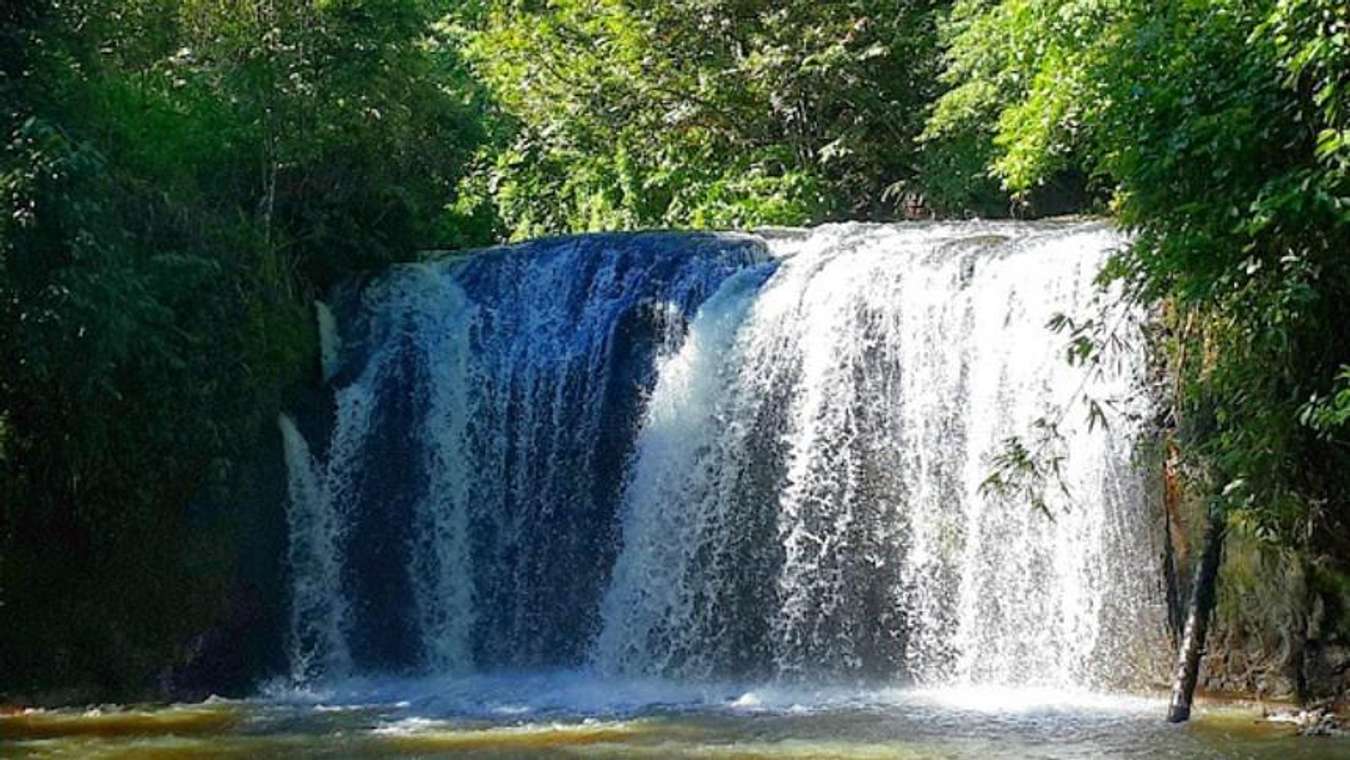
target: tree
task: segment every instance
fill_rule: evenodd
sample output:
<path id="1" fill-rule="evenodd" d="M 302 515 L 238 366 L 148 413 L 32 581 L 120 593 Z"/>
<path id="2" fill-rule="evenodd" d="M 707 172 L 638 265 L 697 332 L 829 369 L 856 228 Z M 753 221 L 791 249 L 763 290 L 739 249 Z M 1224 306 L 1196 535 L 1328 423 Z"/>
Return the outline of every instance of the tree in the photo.
<path id="1" fill-rule="evenodd" d="M 924 104 L 935 93 L 937 3 L 920 0 L 855 0 L 843 3 L 777 3 L 711 0 L 673 2 L 561 0 L 552 3 L 492 2 L 464 17 L 475 67 L 499 101 L 507 128 L 502 149 L 488 157 L 477 185 L 484 201 L 495 204 L 505 225 L 517 238 L 557 231 L 662 226 L 743 227 L 849 218 L 895 217 L 902 192 L 913 190 Z"/>
<path id="2" fill-rule="evenodd" d="M 77 0 L 25 5 L 4 29 L 5 63 L 5 144 L 0 163 L 0 347 L 8 362 L 0 383 L 0 603 L 0 648 L 7 652 L 0 680 L 8 689 L 72 683 L 99 687 L 104 695 L 142 695 L 191 636 L 222 614 L 251 521 L 264 520 L 282 505 L 253 503 L 241 495 L 214 535 L 198 535 L 189 519 L 191 502 L 210 490 L 248 493 L 246 467 L 288 396 L 317 362 L 310 299 L 354 270 L 409 259 L 453 230 L 454 190 L 480 138 L 478 90 L 470 86 L 435 4 L 409 0 L 238 0 Z"/>

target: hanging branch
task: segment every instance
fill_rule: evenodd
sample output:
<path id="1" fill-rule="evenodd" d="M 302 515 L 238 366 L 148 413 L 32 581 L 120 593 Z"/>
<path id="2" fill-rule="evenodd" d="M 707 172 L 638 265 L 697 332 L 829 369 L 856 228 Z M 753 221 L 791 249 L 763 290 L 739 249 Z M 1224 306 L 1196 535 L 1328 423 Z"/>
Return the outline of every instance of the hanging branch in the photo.
<path id="1" fill-rule="evenodd" d="M 979 485 L 980 496 L 995 496 L 1010 501 L 1024 501 L 1053 521 L 1045 493 L 1045 484 L 1051 479 L 1066 499 L 1072 500 L 1072 494 L 1062 472 L 1065 440 L 1061 427 L 1073 405 L 1081 400 L 1086 404 L 1088 431 L 1109 427 L 1107 412 L 1115 403 L 1089 397 L 1086 392 L 1089 382 L 1101 378 L 1108 357 L 1122 355 L 1130 344 L 1120 335 L 1130 316 L 1133 299 L 1122 296 L 1102 306 L 1097 317 L 1079 323 L 1063 313 L 1055 313 L 1046 325 L 1054 333 L 1069 332 L 1070 338 L 1066 350 L 1066 359 L 1071 366 L 1088 366 L 1075 390 L 1052 418 L 1046 415 L 1032 422 L 1035 438 L 1030 447 L 1019 434 L 1001 440 L 1001 449 L 991 457 L 992 472 Z M 1112 308 L 1121 308 L 1121 312 L 1110 324 L 1101 316 Z"/>

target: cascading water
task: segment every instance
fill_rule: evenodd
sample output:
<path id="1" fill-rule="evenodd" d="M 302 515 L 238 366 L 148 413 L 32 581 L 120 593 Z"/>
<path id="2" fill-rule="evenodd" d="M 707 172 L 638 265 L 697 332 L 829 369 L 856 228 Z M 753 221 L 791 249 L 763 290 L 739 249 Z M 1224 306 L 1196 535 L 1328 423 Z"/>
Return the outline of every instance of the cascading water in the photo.
<path id="1" fill-rule="evenodd" d="M 1101 225 L 995 225 L 978 227 L 834 227 L 775 244 L 783 264 L 758 290 L 731 281 L 699 312 L 680 351 L 665 359 L 644 423 L 622 514 L 624 547 L 603 605 L 605 624 L 596 646 L 596 661 L 607 670 L 710 675 L 720 672 L 907 674 L 922 682 L 1085 684 L 1115 675 L 1139 630 L 1157 630 L 1143 479 L 1130 461 L 1135 430 L 1093 435 L 1068 417 L 1061 428 L 1072 454 L 1062 465 L 1067 494 L 1052 485 L 1047 493 L 1053 521 L 1022 504 L 1007 504 L 980 489 L 1005 438 L 1026 432 L 1035 419 L 1055 416 L 1084 381 L 1045 326 L 1056 311 L 1085 307 L 1093 294 L 1093 277 L 1117 238 Z M 1125 397 L 1143 369 L 1136 355 L 1122 374 L 1082 388 L 1090 396 Z"/>
<path id="2" fill-rule="evenodd" d="M 1079 391 L 1091 397 L 1130 397 L 1146 371 L 1141 350 L 1124 356 L 1120 373 L 1084 380 L 1045 325 L 1056 312 L 1082 313 L 1095 294 L 1094 275 L 1120 237 L 1098 222 L 836 225 L 763 237 L 674 233 L 584 236 L 539 242 L 436 263 L 399 267 L 336 303 L 340 352 L 326 361 L 335 409 L 323 449 L 314 454 L 289 419 L 282 422 L 291 474 L 292 662 L 297 680 L 392 668 L 452 671 L 585 666 L 604 674 L 691 678 L 862 676 L 929 683 L 1101 686 L 1127 680 L 1164 625 L 1145 473 L 1133 460 L 1138 431 L 1128 416 L 1109 430 L 1090 430 L 1070 404 Z M 1063 487 L 1049 486 L 1046 505 L 1053 518 L 980 488 L 1004 439 L 1029 432 L 1034 419 L 1063 416 Z"/>
<path id="3" fill-rule="evenodd" d="M 341 347 L 331 372 L 335 412 L 324 457 L 311 456 L 293 426 L 283 420 L 291 474 L 292 670 L 297 679 L 343 675 L 354 669 L 402 669 L 416 665 L 438 671 L 579 662 L 599 623 L 595 608 L 618 547 L 612 518 L 656 351 L 676 338 L 685 318 L 729 275 L 768 256 L 761 241 L 743 236 L 649 234 L 640 236 L 594 236 L 536 243 L 453 261 L 398 267 L 336 306 L 346 318 L 326 344 Z"/>

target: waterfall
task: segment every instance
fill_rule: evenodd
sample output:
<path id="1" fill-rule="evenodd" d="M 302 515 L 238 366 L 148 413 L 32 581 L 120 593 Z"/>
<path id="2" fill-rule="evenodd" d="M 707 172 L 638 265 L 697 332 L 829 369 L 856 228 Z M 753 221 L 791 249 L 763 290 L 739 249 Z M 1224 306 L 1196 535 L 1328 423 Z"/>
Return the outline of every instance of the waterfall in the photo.
<path id="1" fill-rule="evenodd" d="M 686 317 L 731 274 L 768 257 L 762 241 L 746 236 L 657 234 L 572 237 L 481 253 L 469 258 L 397 267 L 333 304 L 339 328 L 329 343 L 339 347 L 331 383 L 335 408 L 322 465 L 300 455 L 291 456 L 292 661 L 321 665 L 291 668 L 302 678 L 343 675 L 355 669 L 459 671 L 487 667 L 525 667 L 580 661 L 600 622 L 596 608 L 617 549 L 613 522 L 633 435 L 652 376 L 654 354 L 679 339 Z"/>
<path id="2" fill-rule="evenodd" d="M 278 419 L 289 476 L 288 503 L 289 557 L 293 578 L 289 627 L 292 677 L 297 680 L 306 680 L 320 673 L 340 675 L 350 671 L 350 656 L 340 632 L 346 615 L 346 601 L 341 593 L 339 575 L 341 555 L 338 542 L 340 527 L 323 488 L 317 466 L 304 439 L 291 418 L 283 414 Z"/>
<path id="3" fill-rule="evenodd" d="M 1138 460 L 1146 367 L 1134 312 L 1111 323 L 1128 345 L 1113 372 L 1088 373 L 1065 362 L 1064 341 L 1045 327 L 1057 312 L 1082 317 L 1094 306 L 1095 275 L 1121 238 L 1102 222 L 845 225 L 748 235 L 656 233 L 567 237 L 395 269 L 334 302 L 333 417 L 318 457 L 283 419 L 291 478 L 292 670 L 299 679 L 391 668 L 443 672 L 546 667 L 589 667 L 602 674 L 707 678 L 879 678 L 929 684 L 1104 686 L 1125 683 L 1163 625 L 1147 470 Z M 1045 513 L 981 486 L 1009 437 L 1030 435 L 1038 418 L 1058 420 L 1062 438 L 1047 444 L 1062 476 L 1045 488 Z M 1116 400 L 1120 411 L 1108 429 L 1087 425 L 1082 398 Z"/>

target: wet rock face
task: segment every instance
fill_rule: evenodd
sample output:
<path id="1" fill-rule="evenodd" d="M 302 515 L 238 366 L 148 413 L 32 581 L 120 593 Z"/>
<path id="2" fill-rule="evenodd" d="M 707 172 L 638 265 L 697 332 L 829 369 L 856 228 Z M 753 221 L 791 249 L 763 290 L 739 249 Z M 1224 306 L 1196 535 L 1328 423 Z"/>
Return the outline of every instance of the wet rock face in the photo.
<path id="1" fill-rule="evenodd" d="M 1231 621 L 1219 621 L 1231 626 L 1212 644 L 1202 666 L 1202 688 L 1208 692 L 1260 699 L 1295 700 L 1305 704 L 1321 704 L 1350 706 L 1350 643 L 1343 640 L 1302 639 L 1301 635 L 1269 630 L 1254 631 L 1233 629 Z"/>
<path id="2" fill-rule="evenodd" d="M 1200 688 L 1205 692 L 1258 699 L 1287 700 L 1297 699 L 1298 686 L 1294 675 L 1296 671 L 1287 658 L 1281 656 L 1282 648 L 1273 637 L 1266 637 L 1257 632 L 1230 627 L 1225 630 L 1215 632 L 1202 663 Z M 1218 623 L 1226 622 L 1220 614 Z"/>
<path id="3" fill-rule="evenodd" d="M 1350 602 L 1320 575 L 1308 576 L 1305 568 L 1314 564 L 1297 557 L 1270 557 L 1240 538 L 1232 542 L 1219 582 L 1221 596 L 1228 596 L 1217 611 L 1202 669 L 1200 688 L 1207 692 L 1255 699 L 1290 700 L 1309 705 L 1350 708 Z"/>
<path id="4" fill-rule="evenodd" d="M 213 696 L 243 696 L 253 691 L 258 677 L 266 669 L 248 644 L 266 631 L 268 618 L 263 595 L 255 588 L 240 587 L 231 594 L 215 624 L 192 637 L 183 647 L 180 660 L 162 673 L 158 687 L 162 698 L 179 702 L 198 702 Z"/>
<path id="5" fill-rule="evenodd" d="M 1350 708 L 1350 613 L 1350 599 L 1345 594 L 1337 592 L 1334 586 L 1306 596 L 1308 600 L 1304 640 L 1300 653 L 1298 676 L 1301 697 L 1308 704 L 1343 710 Z"/>
<path id="6" fill-rule="evenodd" d="M 1337 713 L 1333 704 L 1329 702 L 1323 702 L 1301 710 L 1283 710 L 1264 713 L 1263 719 L 1268 722 L 1294 725 L 1301 736 L 1341 736 L 1347 734 L 1347 723 L 1346 716 Z"/>
<path id="7" fill-rule="evenodd" d="M 1334 713 L 1326 711 L 1319 711 L 1310 714 L 1307 720 L 1300 724 L 1300 734 L 1306 736 L 1338 736 L 1346 734 L 1343 721 Z"/>
<path id="8" fill-rule="evenodd" d="M 1337 623 L 1344 624 L 1336 612 L 1341 606 L 1326 604 L 1325 597 L 1319 596 L 1313 606 L 1313 613 L 1309 617 L 1309 637 L 1304 646 L 1301 675 L 1307 699 L 1334 702 L 1350 702 L 1350 641 L 1338 628 Z"/>

